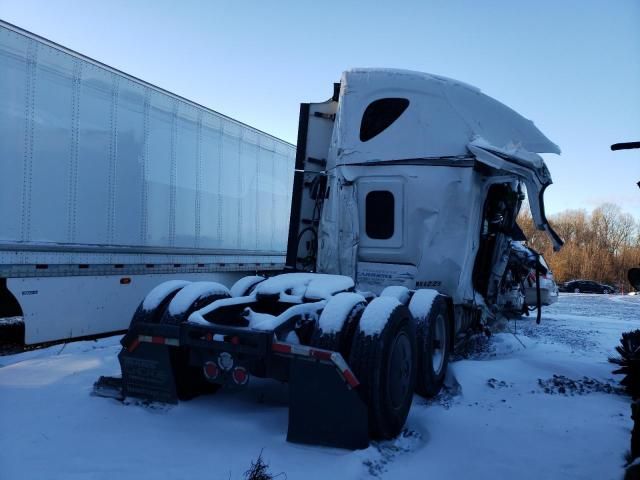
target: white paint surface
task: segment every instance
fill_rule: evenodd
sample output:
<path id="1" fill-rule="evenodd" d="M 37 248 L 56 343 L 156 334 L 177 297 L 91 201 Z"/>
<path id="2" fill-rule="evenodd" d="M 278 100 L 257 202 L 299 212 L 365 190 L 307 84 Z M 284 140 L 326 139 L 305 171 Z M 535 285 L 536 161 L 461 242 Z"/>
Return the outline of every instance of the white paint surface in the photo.
<path id="1" fill-rule="evenodd" d="M 24 314 L 25 330 L 25 342 L 30 344 L 62 339 L 92 335 L 127 329 L 136 309 L 140 303 L 151 290 L 159 284 L 176 277 L 171 274 L 155 274 L 153 275 L 129 275 L 125 277 L 116 275 L 92 276 L 25 278 L 10 278 L 7 282 L 8 289 L 18 298 Z M 197 273 L 181 274 L 186 281 L 214 281 L 224 284 L 231 284 L 241 276 L 242 272 Z M 119 281 L 123 278 L 129 278 L 131 283 L 123 284 Z"/>

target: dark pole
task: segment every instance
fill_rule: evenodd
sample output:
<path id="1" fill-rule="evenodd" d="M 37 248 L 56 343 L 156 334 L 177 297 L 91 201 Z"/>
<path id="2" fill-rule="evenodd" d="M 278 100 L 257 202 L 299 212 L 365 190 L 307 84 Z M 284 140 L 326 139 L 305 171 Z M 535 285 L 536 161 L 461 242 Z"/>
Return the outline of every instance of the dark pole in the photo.
<path id="1" fill-rule="evenodd" d="M 618 143 L 611 145 L 611 150 L 614 151 L 620 150 L 635 149 L 640 148 L 640 142 L 626 142 L 624 143 Z"/>

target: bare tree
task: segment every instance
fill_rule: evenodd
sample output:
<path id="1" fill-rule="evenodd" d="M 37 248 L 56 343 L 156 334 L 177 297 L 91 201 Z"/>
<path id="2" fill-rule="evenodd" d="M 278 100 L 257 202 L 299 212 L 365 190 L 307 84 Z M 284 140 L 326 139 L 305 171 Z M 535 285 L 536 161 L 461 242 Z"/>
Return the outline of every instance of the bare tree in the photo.
<path id="1" fill-rule="evenodd" d="M 518 218 L 518 222 L 528 239 L 528 244 L 543 255 L 552 269 L 557 280 L 564 281 L 579 278 L 587 278 L 605 283 L 614 284 L 627 289 L 626 272 L 631 267 L 640 265 L 640 223 L 614 203 L 606 203 L 599 206 L 589 214 L 584 210 L 566 210 L 550 217 L 550 221 L 560 236 L 564 239 L 565 245 L 560 252 L 554 252 L 545 234 L 536 229 L 528 209 L 523 209 Z"/>

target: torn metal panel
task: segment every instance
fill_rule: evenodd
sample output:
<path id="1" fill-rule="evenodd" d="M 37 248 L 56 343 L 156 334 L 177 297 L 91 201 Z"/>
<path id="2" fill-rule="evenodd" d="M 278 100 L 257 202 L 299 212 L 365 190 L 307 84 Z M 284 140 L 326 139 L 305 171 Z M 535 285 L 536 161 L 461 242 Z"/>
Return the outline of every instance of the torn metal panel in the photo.
<path id="1" fill-rule="evenodd" d="M 467 144 L 479 135 L 491 144 L 503 149 L 517 149 L 538 153 L 560 153 L 560 149 L 543 134 L 532 122 L 498 101 L 484 94 L 478 89 L 458 81 L 439 76 L 402 70 L 382 69 L 355 69 L 344 72 L 342 79 L 339 104 L 331 145 L 334 165 L 386 161 L 404 159 L 452 157 L 468 155 Z M 360 135 L 364 112 L 373 101 L 384 99 L 409 99 L 409 105 L 391 125 L 370 139 L 362 141 Z M 534 157 L 532 166 L 539 167 Z"/>
<path id="2" fill-rule="evenodd" d="M 545 215 L 543 195 L 545 190 L 552 182 L 550 174 L 543 160 L 537 154 L 519 149 L 500 149 L 490 145 L 485 139 L 475 138 L 467 147 L 479 161 L 501 172 L 510 173 L 523 180 L 527 188 L 528 198 L 533 219 L 538 229 L 546 231 L 553 245 L 554 250 L 558 251 L 564 243 L 548 222 Z"/>

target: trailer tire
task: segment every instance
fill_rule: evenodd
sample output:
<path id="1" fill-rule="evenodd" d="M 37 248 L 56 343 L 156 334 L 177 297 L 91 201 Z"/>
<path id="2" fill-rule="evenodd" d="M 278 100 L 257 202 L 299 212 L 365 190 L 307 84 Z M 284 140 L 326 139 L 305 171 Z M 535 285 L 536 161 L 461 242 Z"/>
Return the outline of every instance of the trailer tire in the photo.
<path id="1" fill-rule="evenodd" d="M 416 393 L 424 397 L 429 398 L 436 396 L 440 391 L 444 382 L 447 370 L 451 343 L 450 334 L 451 330 L 449 310 L 447 302 L 443 295 L 437 295 L 434 299 L 428 314 L 421 318 L 414 314 L 417 321 L 417 344 L 418 362 L 416 388 Z"/>
<path id="2" fill-rule="evenodd" d="M 369 433 L 372 438 L 389 439 L 398 435 L 404 426 L 411 404 L 415 386 L 416 368 L 416 353 L 415 326 L 408 308 L 398 303 L 388 315 L 381 332 L 367 335 L 361 324 L 354 338 L 349 360 L 350 367 L 360 383 L 358 390 L 368 407 Z M 375 299 L 371 305 L 381 299 Z"/>
<path id="3" fill-rule="evenodd" d="M 366 307 L 366 300 L 361 295 L 350 292 L 342 292 L 330 298 L 322 312 L 311 340 L 311 346 L 323 349 L 339 352 L 345 358 L 349 358 L 354 336 L 360 319 Z M 329 323 L 333 325 L 339 324 L 340 326 L 337 331 L 328 327 Z"/>

